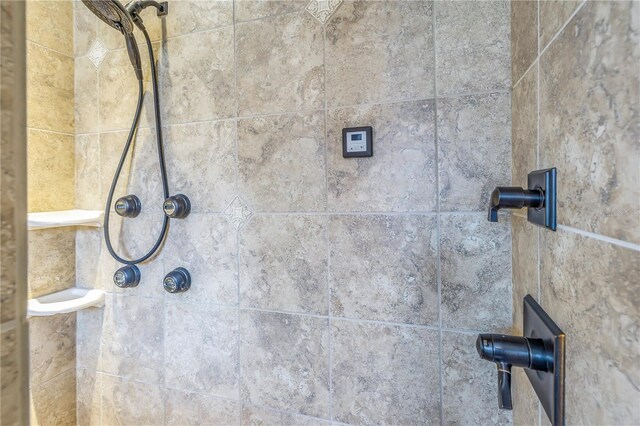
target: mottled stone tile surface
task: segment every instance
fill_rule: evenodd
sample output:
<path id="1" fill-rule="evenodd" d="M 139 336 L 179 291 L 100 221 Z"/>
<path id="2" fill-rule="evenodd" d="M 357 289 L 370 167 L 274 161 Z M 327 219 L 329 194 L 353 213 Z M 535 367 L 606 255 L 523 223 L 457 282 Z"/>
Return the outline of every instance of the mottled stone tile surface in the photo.
<path id="1" fill-rule="evenodd" d="M 100 182 L 100 143 L 98 134 L 88 134 L 84 135 L 77 135 L 75 139 L 75 207 L 80 209 L 99 210 L 103 210 L 105 200 L 101 199 Z"/>
<path id="2" fill-rule="evenodd" d="M 39 425 L 76 425 L 76 375 L 75 368 L 62 374 L 39 386 L 32 388 L 30 393 L 31 397 L 30 424 Z"/>
<path id="3" fill-rule="evenodd" d="M 167 387 L 199 392 L 230 399 L 238 399 L 238 317 L 237 310 L 228 307 L 206 306 L 172 299 L 165 301 L 166 328 L 165 333 L 165 358 L 164 367 Z"/>
<path id="4" fill-rule="evenodd" d="M 487 211 L 491 192 L 495 187 L 508 185 L 511 180 L 511 128 L 510 97 L 509 93 L 497 93 L 486 95 L 468 96 L 457 98 L 438 99 L 438 130 L 440 211 Z"/>
<path id="5" fill-rule="evenodd" d="M 180 391 L 173 389 L 167 389 L 165 392 L 165 424 L 172 425 L 192 426 L 205 425 L 239 425 L 240 407 L 239 403 L 206 395 Z"/>
<path id="6" fill-rule="evenodd" d="M 444 425 L 475 424 L 512 425 L 511 411 L 499 410 L 497 399 L 497 376 L 495 364 L 485 361 L 478 356 L 475 347 L 476 334 L 470 335 L 444 332 L 442 337 L 443 399 L 442 403 Z"/>
<path id="7" fill-rule="evenodd" d="M 29 298 L 37 297 L 63 290 L 74 286 L 75 282 L 75 232 L 73 228 L 55 228 L 51 229 L 33 230 L 28 232 L 28 276 Z"/>
<path id="8" fill-rule="evenodd" d="M 171 124 L 227 118 L 234 115 L 235 96 L 234 81 L 233 28 L 227 27 L 169 39 L 163 44 L 159 64 L 159 70 L 161 85 L 160 94 L 164 123 Z"/>
<path id="9" fill-rule="evenodd" d="M 635 243 L 640 243 L 640 169 L 638 161 L 640 156 L 640 85 L 636 77 L 640 68 L 640 52 L 637 41 L 640 36 L 640 27 L 632 17 L 640 14 L 640 2 L 588 2 L 580 11 L 540 59 L 540 139 L 541 167 L 558 167 L 558 223 Z"/>
<path id="10" fill-rule="evenodd" d="M 99 128 L 99 96 L 97 96 L 98 90 L 98 72 L 93 63 L 86 57 L 80 57 L 75 59 L 74 66 L 74 109 L 75 129 L 76 133 L 98 132 Z"/>
<path id="11" fill-rule="evenodd" d="M 118 377 L 100 374 L 102 389 L 102 424 L 109 425 L 158 425 L 163 424 L 164 411 L 163 406 L 163 392 L 159 386 L 132 381 Z"/>
<path id="12" fill-rule="evenodd" d="M 238 121 L 238 186 L 240 192 L 257 211 L 275 212 L 288 211 L 324 211 L 326 207 L 325 126 L 323 111 L 312 113 L 262 117 Z"/>
<path id="13" fill-rule="evenodd" d="M 237 304 L 238 285 L 237 280 L 237 240 L 235 228 L 221 215 L 214 215 L 193 213 L 184 221 L 173 221 L 171 232 L 180 238 L 170 238 L 163 252 L 165 257 L 165 269 L 167 273 L 177 267 L 187 267 L 192 279 L 191 287 L 188 292 L 174 295 L 175 299 L 199 302 L 205 300 L 210 303 L 233 305 Z"/>
<path id="14" fill-rule="evenodd" d="M 228 26 L 233 24 L 233 13 L 234 5 L 232 0 L 219 0 L 213 1 L 191 0 L 179 0 L 181 1 L 172 2 L 169 9 L 170 15 L 165 19 L 166 33 L 167 37 L 171 37 L 214 29 L 219 27 Z"/>
<path id="15" fill-rule="evenodd" d="M 73 5 L 73 1 L 56 1 L 28 0 L 26 6 L 26 39 L 48 48 L 69 56 L 73 56 L 74 52 L 74 41 L 73 22 L 74 18 Z"/>
<path id="16" fill-rule="evenodd" d="M 538 245 L 539 234 L 541 230 L 535 225 L 531 223 L 524 217 L 513 215 L 511 216 L 512 252 L 513 288 L 512 292 L 513 296 L 513 327 L 516 334 L 521 335 L 523 330 L 523 300 L 526 295 L 531 294 L 538 302 L 539 298 L 539 264 Z"/>
<path id="17" fill-rule="evenodd" d="M 331 425 L 330 421 L 307 416 L 281 412 L 279 411 L 245 405 L 242 409 L 241 425 L 246 426 L 326 426 Z"/>
<path id="18" fill-rule="evenodd" d="M 74 73 L 73 69 L 74 63 L 72 58 L 42 47 L 31 42 L 27 42 L 27 102 L 28 106 L 27 117 L 27 125 L 32 128 L 69 133 L 74 133 Z"/>
<path id="19" fill-rule="evenodd" d="M 166 162 L 170 171 L 169 175 L 170 187 L 177 193 L 186 194 L 190 199 L 192 212 L 221 212 L 232 198 L 235 192 L 236 169 L 235 140 L 235 123 L 231 121 L 217 121 L 219 122 L 202 123 L 168 126 L 164 130 Z M 154 165 L 157 169 L 157 160 Z"/>
<path id="20" fill-rule="evenodd" d="M 545 48 L 556 34 L 568 20 L 573 13 L 582 2 L 581 0 L 541 0 L 539 3 L 540 27 L 539 31 L 540 45 L 541 50 Z"/>
<path id="21" fill-rule="evenodd" d="M 485 214 L 449 214 L 441 217 L 441 260 L 442 298 L 441 307 L 442 323 L 444 327 L 488 331 L 507 330 L 511 328 L 512 317 L 511 246 L 510 222 L 508 216 L 500 217 L 500 223 L 488 223 Z"/>
<path id="22" fill-rule="evenodd" d="M 332 375 L 333 385 L 333 419 L 350 424 L 439 424 L 440 417 L 439 376 L 439 352 L 438 333 L 433 330 L 333 320 L 332 325 L 333 367 Z"/>
<path id="23" fill-rule="evenodd" d="M 433 97 L 434 79 L 433 3 L 426 1 L 356 1 L 346 0 L 337 10 L 326 25 L 326 66 L 327 102 L 329 106 L 351 105 L 400 99 Z"/>
<path id="24" fill-rule="evenodd" d="M 50 317 L 33 317 L 29 319 L 29 341 L 30 385 L 37 386 L 51 379 L 68 370 L 75 370 L 76 362 L 76 313 L 56 315 Z"/>
<path id="25" fill-rule="evenodd" d="M 538 51 L 538 1 L 522 0 L 511 1 L 511 53 L 512 61 L 511 66 L 512 80 L 513 85 L 521 78 L 537 57 Z"/>
<path id="26" fill-rule="evenodd" d="M 90 371 L 98 370 L 102 370 L 101 359 L 101 350 L 105 307 L 94 307 L 81 310 L 76 313 L 75 348 L 76 365 L 79 369 L 83 368 Z"/>
<path id="27" fill-rule="evenodd" d="M 127 295 L 106 294 L 101 347 L 101 363 L 103 372 L 149 383 L 163 383 L 163 336 L 164 322 L 162 318 L 162 301 L 154 299 Z"/>
<path id="28" fill-rule="evenodd" d="M 74 137 L 70 135 L 29 129 L 27 133 L 27 161 L 28 179 L 27 183 L 28 211 L 34 212 L 66 210 L 74 208 L 75 182 L 74 153 Z"/>
<path id="29" fill-rule="evenodd" d="M 331 264 L 330 278 L 332 315 L 352 318 L 420 324 L 436 324 L 438 319 L 437 250 L 436 223 L 435 216 L 340 216 L 331 216 L 329 229 Z"/>
<path id="30" fill-rule="evenodd" d="M 235 18 L 237 22 L 241 22 L 251 20 L 264 18 L 269 16 L 295 12 L 304 9 L 308 2 L 307 0 L 242 0 L 235 2 Z"/>
<path id="31" fill-rule="evenodd" d="M 18 424 L 19 412 L 19 408 L 21 403 L 20 392 L 21 385 L 19 359 L 16 329 L 5 331 L 4 330 L 0 336 L 1 341 L 0 350 L 0 364 L 2 373 L 0 376 L 0 388 L 2 391 L 2 403 L 0 407 L 0 415 L 3 423 Z"/>
<path id="32" fill-rule="evenodd" d="M 327 142 L 328 210 L 333 211 L 381 212 L 386 211 L 435 211 L 437 191 L 434 124 L 435 114 L 433 101 L 425 100 L 392 104 L 328 110 L 327 123 Z M 344 159 L 342 155 L 342 128 L 360 126 L 365 124 L 373 126 L 373 157 Z"/>
<path id="33" fill-rule="evenodd" d="M 275 313 L 241 310 L 240 317 L 241 340 L 240 357 L 240 367 L 242 372 L 251 372 L 251 374 L 241 374 L 241 396 L 243 402 L 255 405 L 323 418 L 329 418 L 329 325 L 327 319 Z"/>
<path id="34" fill-rule="evenodd" d="M 599 424 L 636 424 L 640 422 L 640 412 L 638 408 L 640 373 L 637 367 L 640 362 L 640 341 L 637 331 L 640 326 L 638 279 L 640 272 L 640 259 L 638 252 L 565 231 L 561 230 L 555 233 L 541 233 L 541 305 L 567 335 L 566 372 L 566 383 L 572 383 L 566 389 L 565 399 L 568 424 L 592 423 Z"/>
<path id="35" fill-rule="evenodd" d="M 512 185 L 528 188 L 528 173 L 537 169 L 538 147 L 538 119 L 537 96 L 537 66 L 529 71 L 512 91 L 511 105 L 512 123 L 512 148 Z M 522 214 L 526 214 L 526 210 L 522 210 Z"/>
<path id="36" fill-rule="evenodd" d="M 306 11 L 296 13 L 274 16 L 268 18 L 237 24 L 236 30 L 237 87 L 238 95 L 238 115 L 243 116 L 270 113 L 289 112 L 298 110 L 320 109 L 324 103 L 323 27 Z"/>
<path id="37" fill-rule="evenodd" d="M 98 425 L 102 424 L 101 413 L 102 408 L 101 395 L 102 391 L 101 380 L 101 376 L 94 370 L 78 368 L 76 372 L 76 390 L 77 396 L 76 407 L 77 425 L 81 426 Z"/>
<path id="38" fill-rule="evenodd" d="M 98 31 L 98 23 L 99 21 L 91 11 L 79 0 L 73 0 L 74 14 L 74 34 L 73 38 L 74 44 L 74 50 L 76 58 L 87 54 L 91 46 L 97 37 Z"/>
<path id="39" fill-rule="evenodd" d="M 435 1 L 436 29 L 436 61 L 437 89 L 439 95 L 459 94 L 479 91 L 508 90 L 511 84 L 510 25 L 510 2 L 505 0 L 487 2 L 461 1 Z"/>
<path id="40" fill-rule="evenodd" d="M 328 310 L 326 218 L 320 216 L 270 215 L 258 215 L 240 232 L 240 306 L 266 309 L 327 315 Z"/>

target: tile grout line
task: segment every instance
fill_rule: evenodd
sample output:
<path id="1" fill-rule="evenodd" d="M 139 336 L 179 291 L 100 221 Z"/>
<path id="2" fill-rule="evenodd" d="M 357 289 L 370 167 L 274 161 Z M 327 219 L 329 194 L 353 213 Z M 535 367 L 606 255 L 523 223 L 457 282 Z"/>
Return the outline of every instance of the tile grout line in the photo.
<path id="1" fill-rule="evenodd" d="M 563 24 L 560 28 L 553 36 L 551 40 L 540 51 L 540 35 L 538 38 L 538 42 L 539 58 L 546 52 L 559 36 L 563 33 L 565 29 L 579 12 L 587 2 L 587 0 L 582 0 L 581 4 L 577 6 L 575 10 L 571 14 L 569 17 Z M 538 18 L 538 24 L 540 21 Z"/>

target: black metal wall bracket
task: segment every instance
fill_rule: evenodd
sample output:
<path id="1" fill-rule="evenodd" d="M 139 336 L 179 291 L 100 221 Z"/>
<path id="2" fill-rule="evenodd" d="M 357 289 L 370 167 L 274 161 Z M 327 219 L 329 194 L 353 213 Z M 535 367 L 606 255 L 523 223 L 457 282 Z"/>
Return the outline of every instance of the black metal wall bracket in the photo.
<path id="1" fill-rule="evenodd" d="M 552 168 L 535 171 L 528 174 L 528 189 L 524 189 L 520 187 L 496 187 L 491 195 L 488 218 L 489 222 L 498 222 L 498 211 L 501 209 L 518 209 L 527 207 L 528 211 L 528 220 L 533 223 L 555 231 L 557 226 L 556 207 L 556 168 Z"/>
<path id="2" fill-rule="evenodd" d="M 546 352 L 552 355 L 553 359 L 552 370 L 545 372 L 526 369 L 524 370 L 553 426 L 565 426 L 564 404 L 565 372 L 565 335 L 562 331 L 540 306 L 530 294 L 524 298 L 523 319 L 523 332 L 525 337 L 532 339 L 541 339 L 544 344 Z"/>

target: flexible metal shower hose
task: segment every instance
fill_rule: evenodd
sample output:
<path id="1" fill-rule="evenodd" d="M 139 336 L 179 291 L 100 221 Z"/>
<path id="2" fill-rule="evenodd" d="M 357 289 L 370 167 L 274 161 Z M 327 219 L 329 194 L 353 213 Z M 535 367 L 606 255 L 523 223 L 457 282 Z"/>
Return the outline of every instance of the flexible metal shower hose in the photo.
<path id="1" fill-rule="evenodd" d="M 139 94 L 135 114 L 128 137 L 120 158 L 109 192 L 106 203 L 104 219 L 104 233 L 106 246 L 111 256 L 119 262 L 124 264 L 133 265 L 146 261 L 156 253 L 162 244 L 166 236 L 169 226 L 169 217 L 164 215 L 162 230 L 151 250 L 141 257 L 133 260 L 126 259 L 117 254 L 112 245 L 109 233 L 109 218 L 111 205 L 116 186 L 138 127 L 139 121 L 144 99 L 144 94 L 143 79 L 139 80 Z M 169 198 L 169 190 L 165 162 L 163 144 L 158 89 L 157 74 L 152 45 L 146 29 L 140 28 L 144 35 L 147 44 L 151 66 L 151 70 L 154 99 L 154 109 L 155 117 L 157 146 L 164 199 Z"/>

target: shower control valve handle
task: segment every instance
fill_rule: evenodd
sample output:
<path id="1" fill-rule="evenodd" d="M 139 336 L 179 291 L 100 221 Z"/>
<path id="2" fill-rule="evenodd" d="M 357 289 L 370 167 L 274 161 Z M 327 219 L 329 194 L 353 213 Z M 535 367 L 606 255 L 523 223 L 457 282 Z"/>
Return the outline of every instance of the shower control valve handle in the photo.
<path id="1" fill-rule="evenodd" d="M 191 277 L 186 268 L 178 267 L 166 275 L 163 281 L 163 286 L 166 291 L 170 293 L 180 293 L 185 292 L 190 289 L 191 283 Z"/>
<path id="2" fill-rule="evenodd" d="M 133 195 L 128 195 L 118 199 L 114 204 L 114 208 L 117 214 L 123 217 L 132 218 L 136 217 L 140 214 L 141 210 L 141 204 L 140 200 L 137 196 Z"/>
<path id="3" fill-rule="evenodd" d="M 163 204 L 163 210 L 166 216 L 170 218 L 177 219 L 184 219 L 189 215 L 191 207 L 190 200 L 185 195 L 181 194 L 177 194 L 166 199 Z"/>

